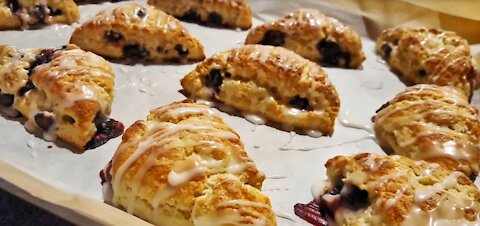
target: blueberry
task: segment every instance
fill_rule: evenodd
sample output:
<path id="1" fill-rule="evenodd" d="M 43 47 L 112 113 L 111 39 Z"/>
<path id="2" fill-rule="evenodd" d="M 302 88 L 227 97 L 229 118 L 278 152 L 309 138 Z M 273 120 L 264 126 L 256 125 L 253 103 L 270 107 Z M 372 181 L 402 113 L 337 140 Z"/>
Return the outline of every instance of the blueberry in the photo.
<path id="1" fill-rule="evenodd" d="M 38 20 L 43 22 L 44 20 L 48 15 L 47 8 L 45 6 L 41 5 L 36 5 L 38 6 L 34 6 L 34 7 L 31 11 L 32 13 Z"/>
<path id="2" fill-rule="evenodd" d="M 301 97 L 298 95 L 294 96 L 289 102 L 290 105 L 295 108 L 303 110 L 307 110 L 310 106 L 309 107 L 309 103 L 308 99 Z"/>
<path id="3" fill-rule="evenodd" d="M 42 130 L 46 131 L 50 130 L 49 129 L 52 125 L 54 121 L 54 120 L 52 116 L 48 116 L 44 113 L 37 113 L 34 117 L 34 119 L 36 123 Z"/>
<path id="4" fill-rule="evenodd" d="M 18 0 L 8 0 L 8 5 L 11 10 L 11 11 L 15 13 L 17 11 L 21 8 Z"/>
<path id="5" fill-rule="evenodd" d="M 357 186 L 350 184 L 346 184 L 348 185 L 345 185 L 340 194 L 341 194 L 341 204 L 349 208 L 349 209 L 356 210 L 366 207 L 369 203 L 368 198 L 368 192 L 364 190 L 359 189 Z"/>
<path id="6" fill-rule="evenodd" d="M 221 15 L 215 12 L 212 12 L 208 14 L 208 18 L 207 19 L 208 23 L 210 23 L 216 25 L 222 25 L 223 21 L 223 19 Z"/>
<path id="7" fill-rule="evenodd" d="M 104 35 L 105 39 L 111 42 L 117 42 L 121 40 L 122 38 L 123 40 L 123 35 L 117 32 L 111 30 L 107 30 L 109 31 L 106 31 Z"/>
<path id="8" fill-rule="evenodd" d="M 111 172 L 112 164 L 112 160 L 110 160 L 105 169 L 104 169 L 100 171 L 99 176 L 101 179 L 101 185 L 105 184 L 103 183 L 111 182 L 112 178 Z"/>
<path id="9" fill-rule="evenodd" d="M 217 92 L 221 91 L 220 90 L 220 86 L 221 86 L 223 82 L 223 78 L 220 69 L 212 69 L 209 74 L 209 75 L 206 76 L 206 86 L 210 88 L 212 88 Z"/>
<path id="10" fill-rule="evenodd" d="M 341 64 L 341 60 L 343 59 L 345 65 L 342 65 L 348 67 L 350 59 L 350 54 L 347 52 L 343 52 L 340 47 L 336 42 L 327 40 L 328 39 L 323 39 L 317 43 L 317 49 L 322 56 L 322 61 L 321 63 L 327 66 L 343 66 L 339 64 Z"/>
<path id="11" fill-rule="evenodd" d="M 178 53 L 179 55 L 183 57 L 188 55 L 189 51 L 190 50 L 186 49 L 184 50 L 183 46 L 181 44 L 177 44 L 176 46 L 175 44 L 175 49 Z"/>
<path id="12" fill-rule="evenodd" d="M 418 73 L 419 75 L 419 76 L 423 77 L 427 75 L 426 71 L 424 70 L 426 69 L 420 69 Z"/>
<path id="13" fill-rule="evenodd" d="M 35 58 L 35 60 L 31 63 L 29 68 L 28 69 L 28 75 L 32 75 L 33 74 L 33 70 L 38 66 L 49 62 L 52 60 L 53 60 L 53 56 L 55 51 L 55 49 L 43 49 Z"/>
<path id="14" fill-rule="evenodd" d="M 25 95 L 25 93 L 33 89 L 35 89 L 35 87 L 31 80 L 28 80 L 26 84 L 24 85 L 26 86 L 21 87 L 18 92 L 18 95 L 21 96 Z"/>
<path id="15" fill-rule="evenodd" d="M 123 132 L 124 130 L 124 126 L 121 122 L 111 119 L 109 119 L 102 123 L 99 123 L 96 125 L 97 129 L 97 131 L 94 137 L 86 144 L 84 148 L 87 150 L 88 149 L 93 149 L 100 146 L 104 144 L 109 140 L 116 137 L 120 136 Z"/>
<path id="16" fill-rule="evenodd" d="M 136 13 L 136 15 L 140 18 L 144 18 L 147 14 L 145 9 L 141 8 L 139 8 Z"/>
<path id="17" fill-rule="evenodd" d="M 284 45 L 285 41 L 286 35 L 284 32 L 276 30 L 268 30 L 264 35 L 264 36 L 260 42 L 258 44 L 275 46 L 280 46 Z"/>
<path id="18" fill-rule="evenodd" d="M 388 61 L 390 57 L 392 50 L 392 46 L 391 48 L 390 44 L 386 43 L 381 46 L 381 55 L 384 60 Z"/>
<path id="19" fill-rule="evenodd" d="M 200 21 L 201 19 L 200 15 L 196 12 L 192 10 L 187 11 L 184 15 L 180 17 L 180 19 L 188 21 Z"/>
<path id="20" fill-rule="evenodd" d="M 150 54 L 148 50 L 147 50 L 142 46 L 138 44 L 128 44 L 123 47 L 123 54 L 126 58 L 139 59 L 143 59 L 149 56 Z"/>
<path id="21" fill-rule="evenodd" d="M 0 105 L 3 106 L 8 107 L 12 105 L 14 101 L 14 95 L 2 93 L 0 91 Z"/>

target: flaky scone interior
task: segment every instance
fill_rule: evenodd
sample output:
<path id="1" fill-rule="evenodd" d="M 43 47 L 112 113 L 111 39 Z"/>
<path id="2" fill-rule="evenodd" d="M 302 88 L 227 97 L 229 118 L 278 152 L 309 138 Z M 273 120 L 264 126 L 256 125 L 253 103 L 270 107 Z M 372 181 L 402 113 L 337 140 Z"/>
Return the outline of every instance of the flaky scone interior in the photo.
<path id="1" fill-rule="evenodd" d="M 340 101 L 334 86 L 329 80 L 325 71 L 318 65 L 285 48 L 260 45 L 246 45 L 241 47 L 218 53 L 199 64 L 196 68 L 182 79 L 181 83 L 187 95 L 194 99 L 211 100 L 222 103 L 235 108 L 244 115 L 255 115 L 263 120 L 278 123 L 284 130 L 302 130 L 309 134 L 332 135 L 335 121 L 340 105 Z"/>
<path id="2" fill-rule="evenodd" d="M 407 85 L 422 84 L 434 84 L 444 86 L 454 86 L 462 90 L 470 99 L 480 76 L 477 64 L 471 55 L 471 51 L 467 41 L 453 32 L 439 29 L 415 28 L 406 28 L 398 27 L 388 29 L 382 32 L 377 40 L 376 47 L 376 52 L 382 57 Z"/>
<path id="3" fill-rule="evenodd" d="M 111 138 L 118 136 L 123 132 L 123 124 L 109 118 L 113 96 L 114 75 L 109 63 L 102 58 L 92 53 L 83 51 L 74 45 L 68 45 L 58 49 L 18 49 L 8 46 L 0 46 L 0 108 L 13 116 L 22 115 L 26 118 L 25 126 L 29 131 L 41 130 L 46 140 L 54 140 L 58 137 L 71 144 L 79 150 L 91 149 L 103 144 Z"/>
<path id="4" fill-rule="evenodd" d="M 396 154 L 406 156 L 416 160 L 423 160 L 437 163 L 447 168 L 464 172 L 468 176 L 473 179 L 478 175 L 480 163 L 480 122 L 477 109 L 468 103 L 468 99 L 461 90 L 451 87 L 422 84 L 410 87 L 398 94 L 376 112 L 374 128 L 376 137 L 380 145 Z"/>
<path id="5" fill-rule="evenodd" d="M 252 11 L 247 0 L 207 0 L 209 1 L 201 0 L 148 0 L 148 4 L 152 5 L 180 19 L 188 21 L 195 22 L 202 24 L 221 26 L 244 29 L 249 29 L 252 25 Z"/>
<path id="6" fill-rule="evenodd" d="M 9 29 L 19 29 L 17 28 L 27 29 L 31 26 L 42 24 L 49 24 L 58 23 L 71 24 L 77 21 L 80 17 L 78 8 L 73 0 L 61 0 L 63 1 L 55 0 L 0 0 L 0 30 Z"/>
<path id="7" fill-rule="evenodd" d="M 246 39 L 245 44 L 259 44 L 285 47 L 308 59 L 326 66 L 342 67 L 349 68 L 359 68 L 366 57 L 363 52 L 361 38 L 354 30 L 340 22 L 335 18 L 329 17 L 314 9 L 298 9 L 277 20 L 254 28 L 250 31 Z"/>
<path id="8" fill-rule="evenodd" d="M 327 220 L 322 225 L 390 225 L 394 226 L 421 225 L 477 225 L 480 220 L 480 192 L 473 182 L 460 172 L 449 170 L 435 163 L 430 163 L 423 161 L 417 161 L 401 156 L 383 156 L 375 154 L 364 153 L 353 156 L 338 156 L 329 160 L 326 164 L 328 179 L 324 188 L 315 194 L 315 202 L 318 206 L 317 213 L 297 204 L 296 209 L 297 214 L 308 220 L 312 220 L 316 214 Z M 307 211 L 314 215 L 303 214 Z"/>
<path id="9" fill-rule="evenodd" d="M 198 40 L 191 35 L 177 19 L 151 6 L 135 3 L 127 3 L 102 11 L 75 30 L 69 42 L 77 45 L 85 50 L 91 51 L 103 56 L 113 58 L 123 58 L 137 60 L 144 60 L 157 62 L 170 61 L 185 63 L 189 61 L 197 61 L 205 59 L 203 47 Z"/>
<path id="10" fill-rule="evenodd" d="M 193 103 L 189 101 L 181 101 L 152 110 L 146 121 L 136 121 L 123 135 L 122 141 L 111 162 L 102 173 L 104 186 L 110 185 L 113 193 L 112 204 L 157 225 L 220 225 L 277 225 L 268 197 L 261 193 L 260 189 L 265 176 L 256 167 L 252 160 L 248 157 L 238 134 L 223 122 L 223 120 L 206 105 Z"/>

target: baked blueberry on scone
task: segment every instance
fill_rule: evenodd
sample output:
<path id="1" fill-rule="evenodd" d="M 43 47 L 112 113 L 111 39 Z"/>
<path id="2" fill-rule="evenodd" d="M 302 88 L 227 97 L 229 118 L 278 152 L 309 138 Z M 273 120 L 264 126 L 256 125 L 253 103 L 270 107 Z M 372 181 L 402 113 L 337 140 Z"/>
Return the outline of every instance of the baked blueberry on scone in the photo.
<path id="1" fill-rule="evenodd" d="M 137 121 L 127 129 L 112 160 L 100 174 L 106 195 L 106 201 L 156 225 L 165 226 L 207 225 L 211 226 L 240 225 L 255 225 L 270 226 L 276 225 L 275 215 L 271 209 L 269 198 L 260 191 L 265 176 L 256 167 L 254 163 L 248 156 L 238 134 L 223 122 L 223 120 L 206 105 L 192 103 L 192 101 L 182 101 L 154 109 L 150 113 L 146 121 Z"/>
<path id="2" fill-rule="evenodd" d="M 55 0 L 0 0 L 0 30 L 9 29 L 19 29 L 17 28 L 27 29 L 31 26 L 42 24 L 49 24 L 58 23 L 71 24 L 75 22 L 79 19 L 79 11 L 77 6 L 73 0 L 61 0 L 63 1 Z"/>
<path id="3" fill-rule="evenodd" d="M 476 63 L 471 55 L 469 44 L 465 39 L 450 31 L 446 31 L 438 29 L 414 28 L 393 28 L 383 31 L 377 40 L 376 47 L 376 52 L 382 57 L 407 85 L 422 84 L 450 85 L 462 89 L 467 96 L 471 97 L 475 88 L 477 78 L 479 75 Z"/>
<path id="4" fill-rule="evenodd" d="M 296 214 L 315 225 L 369 225 L 373 226 L 388 225 L 396 226 L 405 225 L 427 226 L 438 225 L 477 225 L 480 221 L 480 190 L 463 173 L 449 170 L 435 163 L 430 163 L 423 161 L 417 161 L 401 156 L 383 156 L 374 154 L 365 153 L 354 156 L 338 156 L 327 161 L 326 166 L 328 179 L 322 191 L 314 191 L 315 201 L 307 205 L 301 204 L 294 205 Z"/>
<path id="5" fill-rule="evenodd" d="M 321 63 L 322 65 L 349 68 L 356 68 L 360 67 L 365 58 L 362 48 L 361 38 L 354 30 L 338 21 L 337 19 L 329 17 L 314 9 L 299 9 L 275 21 L 259 26 L 251 30 L 246 39 L 245 44 L 257 44 L 277 46 L 281 46 L 291 50 L 302 56 L 315 62 Z"/>
<path id="6" fill-rule="evenodd" d="M 190 35 L 179 21 L 175 18 L 151 6 L 134 3 L 128 3 L 101 12 L 86 22 L 80 27 L 76 29 L 71 38 L 70 43 L 76 44 L 83 49 L 93 52 L 106 57 L 115 58 L 123 58 L 158 62 L 167 61 L 182 62 L 203 60 L 205 58 L 202 46 L 197 39 Z"/>
<path id="7" fill-rule="evenodd" d="M 74 45 L 68 45 L 58 49 L 22 49 L 18 50 L 9 46 L 0 46 L 0 108 L 9 110 L 11 116 L 22 115 L 26 118 L 25 127 L 32 131 L 37 130 L 42 131 L 46 140 L 53 140 L 57 137 L 69 143 L 79 150 L 91 149 L 100 146 L 112 138 L 120 135 L 123 131 L 123 125 L 119 122 L 109 118 L 113 97 L 114 75 L 108 62 L 93 53 L 83 51 Z"/>
<path id="8" fill-rule="evenodd" d="M 221 26 L 244 29 L 249 29 L 252 25 L 252 12 L 247 0 L 210 0 L 206 1 L 202 0 L 148 0 L 148 3 L 179 19 L 203 24 Z"/>
<path id="9" fill-rule="evenodd" d="M 185 76 L 181 81 L 184 90 L 192 99 L 210 100 L 231 106 L 240 111 L 245 115 L 255 115 L 268 121 L 281 124 L 284 130 L 301 130 L 309 134 L 315 134 L 332 135 L 334 124 L 340 105 L 340 101 L 334 86 L 329 80 L 325 71 L 318 65 L 285 48 L 260 45 L 246 45 L 241 47 L 218 53 L 199 64 L 196 69 Z"/>
<path id="10" fill-rule="evenodd" d="M 479 174 L 480 156 L 480 121 L 478 117 L 478 110 L 473 106 L 469 105 L 467 96 L 460 90 L 454 87 L 421 84 L 408 88 L 399 94 L 377 111 L 374 127 L 376 137 L 382 147 L 392 150 L 396 154 L 406 156 L 416 160 L 423 160 L 437 163 L 447 168 L 463 172 L 468 176 L 474 178 Z"/>

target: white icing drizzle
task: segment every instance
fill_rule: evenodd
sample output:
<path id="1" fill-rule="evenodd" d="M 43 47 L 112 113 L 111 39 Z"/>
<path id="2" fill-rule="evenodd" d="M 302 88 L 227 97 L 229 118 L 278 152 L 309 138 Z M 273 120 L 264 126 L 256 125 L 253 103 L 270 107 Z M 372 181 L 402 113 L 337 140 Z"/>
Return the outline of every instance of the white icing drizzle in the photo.
<path id="1" fill-rule="evenodd" d="M 365 140 L 371 139 L 375 139 L 375 136 L 372 134 L 365 136 L 358 139 L 342 142 L 336 144 L 319 146 L 311 147 L 289 147 L 286 145 L 279 148 L 279 150 L 284 151 L 304 151 L 302 152 L 312 151 L 318 149 L 330 148 L 343 145 L 355 143 Z"/>
<path id="2" fill-rule="evenodd" d="M 167 184 L 160 185 L 152 201 L 153 208 L 156 208 L 164 201 L 174 194 L 177 190 L 184 186 L 199 176 L 203 176 L 212 174 L 225 172 L 231 174 L 240 174 L 250 167 L 254 167 L 254 163 L 247 157 L 242 155 L 243 151 L 241 146 L 233 144 L 226 146 L 214 139 L 210 140 L 202 140 L 195 144 L 194 152 L 180 161 L 176 161 L 172 163 L 161 161 L 159 157 L 174 148 L 185 148 L 190 146 L 180 146 L 180 141 L 176 134 L 186 131 L 199 134 L 212 136 L 218 139 L 224 139 L 239 142 L 238 135 L 227 130 L 221 130 L 214 127 L 216 122 L 212 121 L 211 124 L 206 123 L 195 117 L 191 117 L 186 121 L 182 121 L 177 124 L 153 120 L 146 122 L 142 122 L 145 127 L 144 135 L 129 143 L 125 143 L 120 146 L 117 153 L 122 153 L 128 147 L 134 143 L 138 142 L 136 149 L 118 169 L 113 176 L 112 182 L 113 190 L 117 192 L 120 188 L 120 182 L 127 171 L 138 159 L 148 153 L 147 157 L 143 163 L 133 175 L 133 180 L 127 201 L 126 210 L 132 214 L 136 196 L 146 173 L 153 167 L 160 165 L 172 166 L 167 178 Z M 203 116 L 214 117 L 213 111 L 204 105 L 184 103 L 177 103 L 152 110 L 151 113 L 158 117 L 180 118 L 200 114 Z M 220 151 L 225 153 L 225 159 L 213 159 L 212 151 Z M 118 200 L 114 196 L 113 203 L 118 206 Z"/>
<path id="3" fill-rule="evenodd" d="M 348 111 L 344 111 L 339 115 L 338 120 L 342 126 L 350 128 L 358 129 L 366 131 L 373 134 L 373 130 L 371 125 L 366 125 L 354 122 L 353 122 L 349 116 L 349 112 Z"/>
<path id="4" fill-rule="evenodd" d="M 440 166 L 435 163 L 429 163 L 422 161 L 416 161 L 415 167 L 427 166 L 419 176 L 413 176 L 408 174 L 412 171 L 408 169 L 402 169 L 395 173 L 388 174 L 380 177 L 374 181 L 367 184 L 369 190 L 375 190 L 386 185 L 386 184 L 403 177 L 407 180 L 397 191 L 393 197 L 385 200 L 380 199 L 374 204 L 380 207 L 383 201 L 387 210 L 395 206 L 404 196 L 407 191 L 415 188 L 413 202 L 409 209 L 410 209 L 401 225 L 403 226 L 418 225 L 436 226 L 443 225 L 478 225 L 478 223 L 465 221 L 464 210 L 475 207 L 479 204 L 467 199 L 459 199 L 444 190 L 455 188 L 458 184 L 457 178 L 464 174 L 456 171 L 451 172 L 448 176 L 441 180 L 427 185 L 422 183 L 421 180 L 432 175 L 432 171 Z M 434 208 L 426 212 L 421 209 L 425 202 L 439 192 L 443 192 L 446 196 L 441 199 Z M 380 161 L 377 155 L 372 154 L 365 160 L 360 163 L 368 166 L 375 171 L 382 165 L 384 161 Z M 373 168 L 372 164 L 377 164 Z"/>
<path id="5" fill-rule="evenodd" d="M 313 184 L 312 183 L 311 189 L 311 193 L 314 199 L 317 203 L 319 203 L 325 187 L 327 183 L 327 180 L 320 180 Z"/>
<path id="6" fill-rule="evenodd" d="M 290 221 L 292 223 L 297 223 L 297 222 L 292 215 L 289 214 L 284 212 L 275 212 L 275 215 L 279 218 L 280 218 Z"/>

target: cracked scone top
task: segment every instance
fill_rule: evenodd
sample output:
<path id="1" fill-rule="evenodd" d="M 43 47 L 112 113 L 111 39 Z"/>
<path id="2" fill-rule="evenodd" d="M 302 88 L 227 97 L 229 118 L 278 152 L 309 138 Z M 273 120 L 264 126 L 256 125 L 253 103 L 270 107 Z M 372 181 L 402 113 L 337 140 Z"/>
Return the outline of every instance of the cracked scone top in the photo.
<path id="1" fill-rule="evenodd" d="M 480 75 L 475 61 L 471 55 L 470 48 L 467 41 L 453 32 L 437 29 L 415 28 L 393 28 L 383 31 L 377 40 L 376 47 L 376 53 L 383 57 L 393 70 L 397 71 L 400 77 L 407 85 L 420 84 L 433 84 L 445 86 L 454 86 L 464 91 L 467 96 L 471 97 L 476 86 L 476 81 Z"/>
<path id="2" fill-rule="evenodd" d="M 181 81 L 182 86 L 189 96 L 195 99 L 212 100 L 222 102 L 237 109 L 246 115 L 253 114 L 272 122 L 279 123 L 286 130 L 300 129 L 306 132 L 317 131 L 324 135 L 331 135 L 340 105 L 340 101 L 337 92 L 320 66 L 304 58 L 289 50 L 279 47 L 256 45 L 247 45 L 218 53 L 199 64 L 196 69 L 185 76 Z"/>
<path id="3" fill-rule="evenodd" d="M 127 3 L 116 7 L 102 11 L 85 23 L 80 27 L 76 29 L 71 38 L 70 43 L 76 44 L 83 49 L 91 51 L 103 56 L 114 58 L 125 58 L 139 60 L 149 60 L 157 62 L 168 61 L 182 62 L 203 60 L 205 58 L 203 47 L 196 38 L 190 35 L 180 22 L 175 18 L 151 6 L 134 3 Z"/>
<path id="4" fill-rule="evenodd" d="M 383 156 L 375 154 L 364 153 L 353 156 L 338 156 L 327 161 L 326 165 L 328 178 L 325 188 L 318 194 L 314 194 L 316 201 L 320 206 L 320 210 L 329 223 L 334 223 L 338 225 L 369 225 L 373 226 L 380 225 L 403 226 L 465 225 L 474 226 L 480 224 L 480 192 L 473 182 L 466 177 L 463 173 L 446 169 L 435 163 L 430 163 L 423 161 L 417 161 L 401 156 Z"/>
<path id="5" fill-rule="evenodd" d="M 47 24 L 60 23 L 71 24 L 77 21 L 80 17 L 78 8 L 73 0 L 64 0 L 60 1 L 56 0 L 0 0 L 0 30 L 5 29 L 15 29 L 19 28 L 26 29 L 30 26 L 40 24 Z"/>
<path id="6" fill-rule="evenodd" d="M 416 160 L 423 160 L 440 164 L 450 169 L 461 171 L 473 179 L 478 175 L 480 160 L 480 122 L 477 109 L 469 104 L 467 98 L 462 91 L 452 87 L 421 84 L 409 88 L 398 94 L 380 109 L 376 115 L 374 128 L 376 137 L 382 147 L 389 148 L 396 154 L 406 156 Z"/>
<path id="7" fill-rule="evenodd" d="M 74 45 L 68 45 L 60 49 L 17 49 L 7 46 L 0 46 L 0 90 L 1 108 L 9 111 L 15 117 L 17 111 L 26 118 L 25 127 L 29 130 L 41 129 L 46 140 L 54 140 L 58 137 L 74 146 L 80 150 L 94 148 L 104 143 L 110 138 L 120 135 L 123 130 L 123 125 L 109 118 L 113 96 L 114 75 L 108 62 L 93 53 L 85 52 Z"/>
<path id="8" fill-rule="evenodd" d="M 195 22 L 203 24 L 231 27 L 233 28 L 248 29 L 252 26 L 252 12 L 247 0 L 148 0 L 148 3 L 162 10 L 167 13 L 183 20 Z"/>
<path id="9" fill-rule="evenodd" d="M 115 206 L 121 207 L 131 213 L 157 225 L 210 225 L 276 225 L 268 197 L 262 194 L 260 190 L 265 176 L 256 167 L 252 160 L 248 157 L 238 134 L 223 122 L 223 120 L 206 105 L 193 103 L 189 101 L 181 101 L 152 110 L 146 121 L 137 121 L 126 131 L 110 165 L 103 172 L 104 186 L 111 183 L 113 194 L 112 201 Z"/>
<path id="10" fill-rule="evenodd" d="M 362 44 L 361 39 L 354 30 L 335 19 L 327 16 L 314 9 L 298 9 L 276 21 L 256 27 L 250 31 L 246 39 L 245 44 L 257 44 L 277 46 L 281 46 L 291 50 L 306 58 L 327 66 L 334 66 L 350 68 L 356 68 L 360 67 L 365 58 L 362 48 Z"/>

